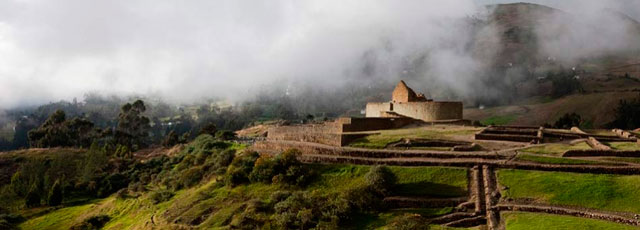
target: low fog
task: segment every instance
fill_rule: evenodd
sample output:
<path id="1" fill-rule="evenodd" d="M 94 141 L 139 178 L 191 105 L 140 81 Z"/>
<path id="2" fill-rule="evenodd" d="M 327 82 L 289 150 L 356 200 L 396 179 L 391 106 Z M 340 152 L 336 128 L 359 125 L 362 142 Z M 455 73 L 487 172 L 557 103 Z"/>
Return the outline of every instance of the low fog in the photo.
<path id="1" fill-rule="evenodd" d="M 398 79 L 408 79 L 411 86 L 435 98 L 454 99 L 474 97 L 501 97 L 501 91 L 483 77 L 491 74 L 488 69 L 505 64 L 492 61 L 501 49 L 500 30 L 493 25 L 480 23 L 492 12 L 484 4 L 503 3 L 510 1 L 449 0 L 445 1 L 341 1 L 333 0 L 311 1 L 240 1 L 236 0 L 198 1 L 117 0 L 111 1 L 60 0 L 0 0 L 0 107 L 5 109 L 82 97 L 87 92 L 124 95 L 137 94 L 158 96 L 170 102 L 184 103 L 204 98 L 216 97 L 235 102 L 255 97 L 258 92 L 271 91 L 302 97 L 311 95 L 319 97 L 335 89 L 350 90 L 349 86 L 375 87 L 381 85 L 392 87 Z M 540 53 L 570 64 L 582 58 L 623 51 L 638 44 L 638 36 L 628 31 L 628 21 L 609 12 L 620 12 L 637 19 L 640 6 L 636 1 L 581 1 L 533 1 L 561 9 L 574 19 L 569 21 L 563 16 L 548 18 L 536 32 L 539 41 Z"/>

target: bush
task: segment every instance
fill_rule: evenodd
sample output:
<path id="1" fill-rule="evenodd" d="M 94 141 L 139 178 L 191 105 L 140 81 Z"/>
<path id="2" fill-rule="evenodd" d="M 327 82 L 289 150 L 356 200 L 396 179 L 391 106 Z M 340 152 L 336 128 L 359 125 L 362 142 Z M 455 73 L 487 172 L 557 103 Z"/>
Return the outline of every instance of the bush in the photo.
<path id="1" fill-rule="evenodd" d="M 34 183 L 33 183 L 25 198 L 25 206 L 28 207 L 33 207 L 40 206 L 41 204 L 41 199 L 37 185 Z"/>
<path id="2" fill-rule="evenodd" d="M 249 176 L 250 182 L 259 182 L 268 183 L 272 182 L 272 178 L 278 173 L 276 172 L 277 162 L 273 158 L 266 155 L 259 157 L 256 161 L 253 169 Z"/>
<path id="3" fill-rule="evenodd" d="M 92 216 L 87 218 L 81 222 L 74 225 L 69 229 L 73 230 L 97 230 L 102 228 L 110 219 L 110 217 L 106 215 L 95 215 L 97 216 Z"/>
<path id="4" fill-rule="evenodd" d="M 281 183 L 301 186 L 306 184 L 310 179 L 312 174 L 310 170 L 299 162 L 297 158 L 301 153 L 296 149 L 290 149 L 279 154 L 274 158 L 266 156 L 261 157 L 256 161 L 255 166 L 250 175 L 251 182 L 262 182 L 267 183 L 271 182 L 276 183 Z"/>
<path id="5" fill-rule="evenodd" d="M 619 104 L 615 110 L 615 119 L 609 125 L 611 128 L 630 129 L 640 128 L 640 94 L 637 99 L 629 100 L 620 100 Z"/>
<path id="6" fill-rule="evenodd" d="M 200 182 L 203 176 L 202 167 L 193 167 L 181 173 L 180 181 L 182 185 L 182 187 L 188 188 L 193 186 Z"/>
<path id="7" fill-rule="evenodd" d="M 150 199 L 152 200 L 154 204 L 158 204 L 169 200 L 174 196 L 174 193 L 169 190 L 165 189 L 162 189 L 154 191 L 150 194 Z"/>
<path id="8" fill-rule="evenodd" d="M 364 177 L 367 186 L 369 187 L 375 192 L 381 195 L 385 196 L 390 194 L 397 180 L 396 176 L 386 167 L 377 165 L 370 168 L 369 172 L 366 173 Z"/>
<path id="9" fill-rule="evenodd" d="M 61 204 L 63 199 L 62 188 L 61 188 L 59 180 L 56 180 L 51 188 L 47 198 L 47 204 L 50 206 L 56 206 Z"/>
<path id="10" fill-rule="evenodd" d="M 575 126 L 576 127 L 580 127 L 583 122 L 581 116 L 575 113 L 566 113 L 556 121 L 552 127 L 552 128 L 565 129 L 569 129 Z"/>
<path id="11" fill-rule="evenodd" d="M 244 183 L 249 182 L 249 176 L 253 170 L 254 165 L 256 160 L 259 158 L 259 154 L 257 152 L 249 151 L 244 151 L 237 155 L 233 160 L 227 170 L 227 173 L 225 177 L 225 183 L 230 186 L 235 186 Z"/>
<path id="12" fill-rule="evenodd" d="M 236 134 L 232 131 L 228 130 L 219 130 L 221 131 L 217 131 L 215 137 L 220 140 L 232 140 L 236 138 Z"/>

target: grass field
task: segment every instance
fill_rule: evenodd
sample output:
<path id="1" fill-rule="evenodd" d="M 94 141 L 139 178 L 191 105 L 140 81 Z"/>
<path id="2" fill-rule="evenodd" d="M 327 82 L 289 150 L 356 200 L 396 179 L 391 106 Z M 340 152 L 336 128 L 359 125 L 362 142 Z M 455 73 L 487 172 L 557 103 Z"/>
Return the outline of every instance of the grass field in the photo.
<path id="1" fill-rule="evenodd" d="M 528 154 L 521 154 L 517 156 L 518 160 L 534 162 L 550 164 L 574 164 L 578 165 L 599 164 L 604 164 L 601 162 L 594 161 L 575 159 L 566 158 L 552 157 L 548 157 L 536 155 Z"/>
<path id="2" fill-rule="evenodd" d="M 509 124 L 517 118 L 517 115 L 513 114 L 509 114 L 511 115 L 497 116 L 495 116 L 489 117 L 481 121 L 481 124 L 486 125 L 507 125 Z"/>
<path id="3" fill-rule="evenodd" d="M 580 143 L 574 145 L 558 143 L 546 144 L 542 146 L 536 146 L 528 148 L 526 148 L 520 151 L 531 153 L 549 155 L 553 155 L 558 156 L 564 153 L 565 151 L 570 150 L 591 149 L 589 145 L 584 142 L 580 142 Z"/>
<path id="4" fill-rule="evenodd" d="M 599 230 L 603 229 L 612 230 L 626 230 L 637 229 L 637 227 L 599 220 L 567 216 L 556 215 L 536 213 L 512 212 L 503 212 L 501 215 L 505 222 L 507 230 L 565 230 L 569 229 L 592 230 Z"/>
<path id="5" fill-rule="evenodd" d="M 588 174 L 553 172 L 548 172 L 517 170 L 498 170 L 498 183 L 509 188 L 502 192 L 504 197 L 517 198 L 526 198 L 555 205 L 566 205 L 605 210 L 640 213 L 640 176 L 624 176 L 600 174 Z"/>
<path id="6" fill-rule="evenodd" d="M 635 142 L 607 142 L 605 144 L 617 150 L 640 150 L 640 145 L 639 145 Z"/>
<path id="7" fill-rule="evenodd" d="M 439 139 L 463 139 L 471 137 L 476 132 L 480 130 L 480 128 L 471 127 L 445 126 L 430 126 L 428 127 L 410 128 L 406 129 L 386 130 L 381 131 L 380 134 L 371 135 L 358 139 L 348 145 L 352 147 L 375 148 L 379 149 L 384 148 L 389 144 L 400 140 L 404 138 L 416 138 Z"/>

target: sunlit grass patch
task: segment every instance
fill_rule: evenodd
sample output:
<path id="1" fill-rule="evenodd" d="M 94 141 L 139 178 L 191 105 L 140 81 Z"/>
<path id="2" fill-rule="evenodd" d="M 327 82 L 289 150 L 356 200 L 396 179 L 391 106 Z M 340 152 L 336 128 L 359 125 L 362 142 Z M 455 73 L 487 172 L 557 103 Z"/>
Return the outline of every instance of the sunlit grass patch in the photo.
<path id="1" fill-rule="evenodd" d="M 556 205 L 566 205 L 605 210 L 640 213 L 640 191 L 640 176 L 635 175 L 631 176 L 600 174 L 569 173 L 563 172 L 549 172 L 518 170 L 498 170 L 498 183 L 509 188 L 502 192 L 504 197 L 515 198 L 525 198 Z"/>
<path id="2" fill-rule="evenodd" d="M 576 217 L 538 213 L 512 212 L 504 212 L 500 214 L 504 220 L 506 225 L 506 229 L 511 230 L 563 230 L 570 229 L 593 230 L 607 229 L 610 230 L 626 230 L 637 229 L 637 227 L 607 221 Z"/>

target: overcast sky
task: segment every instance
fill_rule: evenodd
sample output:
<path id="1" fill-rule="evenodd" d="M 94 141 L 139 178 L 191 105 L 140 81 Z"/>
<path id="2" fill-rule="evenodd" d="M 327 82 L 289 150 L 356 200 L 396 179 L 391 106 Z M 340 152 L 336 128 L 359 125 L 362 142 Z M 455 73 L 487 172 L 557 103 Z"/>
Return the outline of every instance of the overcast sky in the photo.
<path id="1" fill-rule="evenodd" d="M 171 100 L 182 102 L 210 96 L 220 96 L 233 99 L 246 97 L 257 87 L 277 81 L 293 80 L 306 81 L 321 87 L 339 84 L 353 75 L 351 71 L 370 50 L 382 50 L 385 55 L 376 59 L 378 63 L 399 63 L 417 50 L 434 50 L 437 57 L 431 60 L 430 65 L 439 75 L 456 76 L 470 76 L 474 74 L 473 61 L 462 50 L 467 32 L 453 24 L 458 20 L 477 13 L 485 3 L 506 2 L 495 0 L 416 0 L 408 1 L 278 0 L 269 1 L 223 0 L 162 1 L 158 0 L 106 0 L 102 1 L 70 0 L 0 0 L 0 108 L 11 108 L 21 105 L 32 105 L 65 99 L 80 98 L 87 92 L 126 94 L 134 93 L 159 95 Z M 611 7 L 633 15 L 640 12 L 639 1 L 585 1 L 581 0 L 545 1 L 535 1 L 545 3 L 564 9 L 572 9 L 571 4 L 588 2 L 591 8 Z M 400 67 L 390 64 L 377 75 L 394 74 Z M 468 68 L 446 66 L 453 60 L 460 63 L 467 63 Z M 447 78 L 442 81 L 459 82 L 458 78 Z"/>

